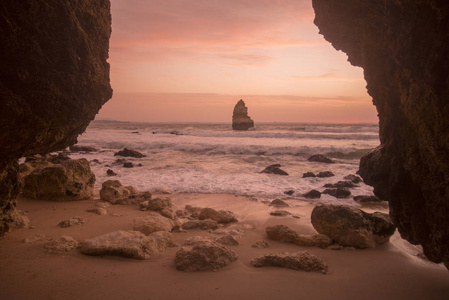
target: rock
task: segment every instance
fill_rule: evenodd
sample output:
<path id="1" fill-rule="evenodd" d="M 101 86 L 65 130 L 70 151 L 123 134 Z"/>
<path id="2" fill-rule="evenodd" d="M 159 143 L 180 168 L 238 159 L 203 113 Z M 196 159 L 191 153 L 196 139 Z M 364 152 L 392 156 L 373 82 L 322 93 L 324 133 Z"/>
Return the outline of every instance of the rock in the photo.
<path id="1" fill-rule="evenodd" d="M 99 215 L 107 215 L 108 213 L 108 211 L 104 208 L 99 207 L 95 208 L 86 210 L 87 212 L 91 212 Z"/>
<path id="2" fill-rule="evenodd" d="M 139 194 L 137 188 L 130 186 L 124 186 L 117 180 L 108 180 L 102 183 L 102 188 L 100 191 L 100 199 L 108 202 L 112 204 L 133 204 L 142 202 L 146 200 L 147 194 L 143 193 Z"/>
<path id="3" fill-rule="evenodd" d="M 77 145 L 73 145 L 69 147 L 70 151 L 75 152 L 86 152 L 88 153 L 92 152 L 96 152 L 99 150 L 95 148 L 90 146 Z"/>
<path id="4" fill-rule="evenodd" d="M 338 181 L 337 183 L 333 184 L 325 184 L 324 187 L 329 188 L 352 188 L 358 186 L 351 181 Z"/>
<path id="5" fill-rule="evenodd" d="M 270 215 L 274 216 L 278 216 L 283 217 L 291 215 L 291 213 L 287 211 L 281 210 L 277 210 L 270 212 Z"/>
<path id="6" fill-rule="evenodd" d="M 209 242 L 213 241 L 210 237 L 200 236 L 191 236 L 183 241 L 182 245 L 187 246 L 191 246 L 204 242 Z"/>
<path id="7" fill-rule="evenodd" d="M 361 204 L 366 203 L 380 203 L 385 201 L 375 196 L 364 195 L 360 195 L 358 196 L 353 197 L 354 201 L 355 201 Z"/>
<path id="8" fill-rule="evenodd" d="M 29 228 L 30 221 L 25 212 L 17 209 L 13 210 L 12 210 L 9 215 L 11 219 L 11 222 L 10 227 L 13 228 Z"/>
<path id="9" fill-rule="evenodd" d="M 290 195 L 290 196 L 294 194 L 296 192 L 293 190 L 288 190 L 283 192 L 285 193 L 283 194 L 289 195 Z"/>
<path id="10" fill-rule="evenodd" d="M 164 208 L 163 210 L 159 211 L 159 215 L 160 214 L 165 217 L 170 219 L 175 220 L 175 215 L 172 209 L 170 208 Z"/>
<path id="11" fill-rule="evenodd" d="M 317 175 L 317 177 L 322 178 L 332 177 L 335 176 L 333 172 L 329 171 L 325 171 L 323 172 L 319 172 Z"/>
<path id="12" fill-rule="evenodd" d="M 397 225 L 401 236 L 413 244 L 421 244 L 427 257 L 435 263 L 444 262 L 449 268 L 449 200 L 448 178 L 449 170 L 449 120 L 446 113 L 449 108 L 447 100 L 449 92 L 447 65 L 449 38 L 446 34 L 449 13 L 447 1 L 433 1 L 427 0 L 412 2 L 404 6 L 400 1 L 391 1 L 386 4 L 349 0 L 334 2 L 314 0 L 313 3 L 316 14 L 315 23 L 320 29 L 320 33 L 338 49 L 346 53 L 351 64 L 362 67 L 367 84 L 367 89 L 377 109 L 379 117 L 379 133 L 381 146 L 362 158 L 360 164 L 360 174 L 365 183 L 373 186 L 375 195 L 389 202 L 392 221 Z"/>
<path id="13" fill-rule="evenodd" d="M 63 228 L 71 227 L 71 226 L 84 224 L 87 220 L 87 218 L 79 217 L 74 217 L 69 219 L 61 221 L 58 225 L 59 226 Z"/>
<path id="14" fill-rule="evenodd" d="M 88 161 L 84 159 L 73 160 L 69 159 L 60 164 L 56 164 L 52 166 L 36 170 L 24 178 L 24 188 L 22 192 L 24 196 L 34 199 L 44 199 L 54 201 L 70 201 L 88 199 L 93 195 L 95 180 L 95 175 L 91 170 Z"/>
<path id="15" fill-rule="evenodd" d="M 289 207 L 289 204 L 284 201 L 280 199 L 276 199 L 272 201 L 271 200 L 270 206 L 281 207 Z"/>
<path id="16" fill-rule="evenodd" d="M 320 192 L 316 190 L 312 190 L 308 192 L 304 194 L 303 193 L 303 197 L 307 198 L 308 199 L 317 199 L 321 198 L 321 192 Z"/>
<path id="17" fill-rule="evenodd" d="M 309 272 L 314 271 L 320 272 L 326 274 L 328 270 L 328 265 L 315 255 L 310 254 L 307 252 L 298 252 L 292 254 L 288 253 L 268 254 L 251 260 L 250 263 L 253 267 L 260 267 L 273 266 L 286 268 L 296 270 L 301 270 Z"/>
<path id="18" fill-rule="evenodd" d="M 256 241 L 250 246 L 254 248 L 262 249 L 270 247 L 270 245 L 267 241 L 263 240 L 259 240 L 257 241 Z"/>
<path id="19" fill-rule="evenodd" d="M 135 165 L 131 162 L 124 162 L 123 167 L 128 168 L 133 168 L 134 166 Z"/>
<path id="20" fill-rule="evenodd" d="M 327 194 L 340 199 L 349 197 L 351 194 L 352 193 L 348 190 L 344 188 L 332 188 L 330 189 L 326 189 L 321 193 L 326 194 Z"/>
<path id="21" fill-rule="evenodd" d="M 130 149 L 126 148 L 124 148 L 124 149 L 120 151 L 115 153 L 114 156 L 130 157 L 139 158 L 145 157 L 147 156 L 135 150 Z"/>
<path id="22" fill-rule="evenodd" d="M 214 220 L 210 219 L 205 219 L 203 220 L 190 220 L 182 224 L 182 228 L 185 230 L 187 230 L 199 228 L 203 230 L 207 230 L 211 229 L 214 230 L 218 228 L 218 222 Z"/>
<path id="23" fill-rule="evenodd" d="M 355 184 L 359 184 L 358 183 L 362 182 L 362 180 L 359 176 L 355 175 L 350 174 L 352 175 L 348 175 L 344 177 L 344 179 L 350 181 Z"/>
<path id="24" fill-rule="evenodd" d="M 146 235 L 148 235 L 154 232 L 161 231 L 165 231 L 169 232 L 173 229 L 174 225 L 173 221 L 154 212 L 150 212 L 147 216 L 140 218 L 134 221 L 134 225 L 133 229 L 136 231 L 140 231 Z"/>
<path id="25" fill-rule="evenodd" d="M 289 174 L 281 169 L 280 170 L 281 165 L 279 164 L 274 164 L 265 168 L 261 173 L 273 174 L 280 175 L 288 176 Z"/>
<path id="26" fill-rule="evenodd" d="M 216 242 L 226 246 L 235 246 L 239 245 L 239 243 L 237 239 L 234 235 L 228 234 L 223 236 L 222 236 L 218 238 L 215 240 Z"/>
<path id="27" fill-rule="evenodd" d="M 217 211 L 211 208 L 203 208 L 199 213 L 198 217 L 200 220 L 211 219 L 216 221 L 219 223 L 227 223 L 238 222 L 238 220 L 234 213 L 230 211 L 227 211 L 223 210 Z"/>
<path id="28" fill-rule="evenodd" d="M 157 211 L 161 211 L 165 209 L 166 208 L 171 208 L 172 204 L 171 199 L 167 197 L 162 197 L 164 198 L 156 198 L 149 200 L 140 203 L 140 208 L 148 210 Z"/>
<path id="29" fill-rule="evenodd" d="M 70 1 L 60 1 L 39 3 L 2 2 L 0 9 L 0 59 L 2 63 L 0 74 L 0 128 L 5 129 L 0 132 L 0 196 L 0 237 L 9 230 L 11 220 L 8 214 L 14 209 L 15 199 L 19 192 L 20 180 L 16 161 L 20 158 L 39 153 L 47 153 L 63 149 L 75 143 L 78 135 L 83 132 L 101 107 L 112 95 L 109 79 L 109 65 L 107 61 L 111 28 L 110 1 L 96 1 L 75 5 Z"/>
<path id="30" fill-rule="evenodd" d="M 316 177 L 316 175 L 312 172 L 306 172 L 305 174 L 304 172 L 302 178 Z"/>
<path id="31" fill-rule="evenodd" d="M 73 237 L 67 236 L 61 236 L 61 237 L 55 240 L 52 239 L 51 241 L 45 244 L 44 245 L 44 249 L 45 249 L 47 253 L 54 254 L 61 254 L 69 252 L 74 249 L 78 247 L 79 244 L 77 240 L 76 241 Z"/>
<path id="32" fill-rule="evenodd" d="M 319 154 L 317 154 L 310 156 L 308 159 L 308 161 L 312 162 L 329 163 L 335 163 L 334 161 L 327 157 L 323 155 Z"/>
<path id="33" fill-rule="evenodd" d="M 248 110 L 243 100 L 239 100 L 235 106 L 233 111 L 232 122 L 232 126 L 233 130 L 247 130 L 250 128 L 254 127 L 254 122 L 248 115 Z"/>
<path id="34" fill-rule="evenodd" d="M 296 245 L 304 246 L 319 247 L 324 249 L 328 247 L 331 243 L 331 239 L 323 234 L 315 235 L 301 235 L 295 232 L 295 231 L 284 225 L 276 225 L 274 226 L 270 226 L 266 228 L 266 232 L 268 237 L 273 240 L 289 243 L 298 244 Z"/>
<path id="35" fill-rule="evenodd" d="M 354 207 L 339 205 L 317 205 L 312 212 L 311 219 L 313 227 L 320 233 L 330 237 L 334 242 L 344 246 L 352 247 L 361 249 L 374 247 L 377 245 L 388 242 L 390 237 L 395 231 L 395 227 L 390 220 L 388 215 L 378 212 L 370 214 Z"/>
<path id="36" fill-rule="evenodd" d="M 230 264 L 238 259 L 238 257 L 233 251 L 218 243 L 210 241 L 206 241 L 195 244 L 191 250 L 187 250 L 182 248 L 176 253 L 175 260 L 176 269 L 187 272 L 204 271 L 216 271 Z"/>
<path id="37" fill-rule="evenodd" d="M 107 176 L 115 176 L 118 174 L 113 171 L 114 170 L 108 169 L 106 173 L 107 173 Z"/>
<path id="38" fill-rule="evenodd" d="M 168 232 L 156 232 L 146 237 L 143 233 L 136 231 L 124 231 L 120 230 L 87 240 L 82 242 L 79 251 L 84 254 L 89 255 L 115 255 L 143 260 L 145 259 L 149 259 L 151 255 L 161 253 L 168 247 L 172 245 L 172 235 Z"/>

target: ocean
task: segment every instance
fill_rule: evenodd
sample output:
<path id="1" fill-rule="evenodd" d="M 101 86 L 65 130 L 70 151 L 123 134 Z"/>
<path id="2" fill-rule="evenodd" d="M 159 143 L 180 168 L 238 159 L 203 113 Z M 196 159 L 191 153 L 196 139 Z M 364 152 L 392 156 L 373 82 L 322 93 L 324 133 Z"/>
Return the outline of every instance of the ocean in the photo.
<path id="1" fill-rule="evenodd" d="M 322 195 L 321 199 L 311 200 L 305 199 L 302 195 L 312 189 L 324 191 L 324 184 L 337 182 L 347 175 L 357 173 L 360 157 L 379 145 L 378 124 L 279 123 L 260 123 L 251 131 L 233 131 L 230 124 L 219 123 L 215 124 L 197 123 L 176 124 L 170 123 L 146 123 L 94 120 L 78 139 L 78 145 L 86 145 L 98 148 L 99 152 L 70 154 L 72 158 L 85 158 L 91 161 L 91 167 L 97 178 L 96 188 L 100 189 L 103 182 L 109 179 L 118 179 L 125 185 L 133 185 L 141 191 L 169 190 L 179 193 L 223 193 L 256 197 L 262 200 L 290 198 L 317 203 L 327 203 L 357 205 L 351 197 L 358 195 L 373 195 L 372 188 L 362 183 L 351 189 L 352 196 L 346 199 L 337 199 L 329 195 Z M 126 168 L 113 162 L 120 157 L 113 154 L 124 148 L 137 150 L 147 156 L 143 158 L 125 158 L 136 165 L 132 168 Z M 282 170 L 287 172 L 289 176 L 260 173 L 263 169 L 272 164 L 280 164 Z M 314 154 L 323 154 L 333 159 L 337 163 L 333 164 L 310 162 L 306 159 Z M 331 171 L 336 176 L 327 178 L 301 178 L 304 172 Z M 112 177 L 106 176 L 107 169 L 111 169 L 119 175 Z M 294 194 L 290 196 L 283 193 L 288 190 L 293 190 Z"/>

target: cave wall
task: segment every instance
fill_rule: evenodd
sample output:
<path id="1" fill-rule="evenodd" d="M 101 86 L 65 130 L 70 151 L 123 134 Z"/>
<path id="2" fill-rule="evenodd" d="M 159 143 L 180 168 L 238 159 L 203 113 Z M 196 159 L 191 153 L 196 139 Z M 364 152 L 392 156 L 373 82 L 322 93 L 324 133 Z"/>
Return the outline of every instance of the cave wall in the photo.
<path id="1" fill-rule="evenodd" d="M 17 176 L 17 158 L 34 154 L 42 154 L 63 149 L 76 142 L 77 136 L 84 131 L 104 103 L 112 97 L 112 91 L 109 79 L 109 65 L 107 61 L 111 28 L 110 1 L 106 0 L 85 1 L 80 0 L 1 0 L 0 5 L 0 129 L 0 236 L 8 230 L 9 212 L 15 205 L 14 200 L 20 189 L 20 183 Z"/>
<path id="2" fill-rule="evenodd" d="M 363 68 L 368 90 L 378 111 L 380 131 L 380 146 L 360 160 L 360 173 L 366 183 L 374 186 L 375 195 L 390 201 L 390 214 L 402 237 L 414 244 L 422 244 L 426 257 L 435 262 L 443 262 L 449 267 L 449 79 L 449 2 L 445 0 L 386 0 L 382 1 L 360 0 L 312 0 L 316 16 L 314 21 L 323 36 L 337 49 L 346 53 L 350 63 Z"/>

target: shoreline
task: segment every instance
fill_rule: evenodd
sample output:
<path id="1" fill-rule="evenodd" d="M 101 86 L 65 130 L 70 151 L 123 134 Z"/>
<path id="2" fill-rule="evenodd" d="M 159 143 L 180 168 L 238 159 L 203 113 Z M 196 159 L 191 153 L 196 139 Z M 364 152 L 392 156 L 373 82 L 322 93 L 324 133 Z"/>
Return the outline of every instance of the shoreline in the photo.
<path id="1" fill-rule="evenodd" d="M 316 234 L 310 222 L 310 213 L 315 205 L 297 200 L 286 200 L 291 206 L 284 209 L 301 218 L 269 216 L 273 208 L 261 202 L 250 201 L 247 197 L 224 194 L 181 194 L 153 195 L 171 197 L 175 210 L 183 207 L 187 204 L 233 211 L 238 216 L 239 222 L 225 227 L 242 229 L 244 233 L 239 246 L 228 246 L 240 256 L 237 261 L 219 271 L 187 273 L 175 270 L 174 257 L 180 247 L 169 248 L 163 253 L 143 261 L 112 256 L 93 257 L 84 255 L 75 250 L 63 255 L 52 255 L 44 251 L 43 244 L 50 239 L 65 235 L 71 236 L 80 241 L 117 230 L 133 230 L 133 220 L 147 213 L 137 209 L 137 205 L 115 205 L 108 207 L 109 214 L 102 216 L 85 211 L 100 201 L 97 196 L 92 200 L 69 202 L 51 202 L 42 200 L 18 199 L 18 209 L 26 211 L 34 229 L 15 229 L 0 241 L 0 266 L 0 299 L 78 299 L 82 298 L 97 299 L 244 299 L 409 299 L 449 299 L 449 278 L 446 268 L 420 259 L 412 254 L 418 249 L 400 238 L 397 232 L 391 237 L 391 242 L 373 249 L 355 250 L 345 248 L 337 251 L 310 247 L 305 247 L 268 240 L 265 233 L 266 226 L 284 224 L 302 234 Z M 306 251 L 323 259 L 329 266 L 329 272 L 325 275 L 319 273 L 299 271 L 273 267 L 255 268 L 250 265 L 250 260 L 263 254 Z M 191 236 L 203 236 L 213 234 L 206 231 L 197 229 L 182 233 L 173 233 L 173 242 L 178 245 Z M 88 219 L 86 223 L 66 228 L 56 226 L 60 221 L 79 215 Z M 23 244 L 22 239 L 37 234 L 46 234 L 44 240 Z M 261 239 L 269 242 L 271 247 L 264 249 L 251 248 L 251 243 Z M 377 210 L 363 208 L 369 212 Z"/>

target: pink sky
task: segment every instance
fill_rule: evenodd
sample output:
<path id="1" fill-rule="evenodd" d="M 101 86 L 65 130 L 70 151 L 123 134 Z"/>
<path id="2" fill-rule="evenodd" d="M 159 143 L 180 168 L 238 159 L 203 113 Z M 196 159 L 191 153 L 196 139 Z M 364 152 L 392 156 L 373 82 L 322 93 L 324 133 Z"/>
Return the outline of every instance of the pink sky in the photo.
<path id="1" fill-rule="evenodd" d="M 318 34 L 318 29 L 313 23 L 314 15 L 310 0 L 123 0 L 112 0 L 112 36 L 110 42 L 111 81 L 115 95 L 102 109 L 96 119 L 157 122 L 183 122 L 188 121 L 211 122 L 230 122 L 233 106 L 242 98 L 249 108 L 249 114 L 257 122 L 377 122 L 377 114 L 369 96 L 366 92 L 362 69 L 353 67 L 348 62 L 345 54 L 337 51 Z"/>

